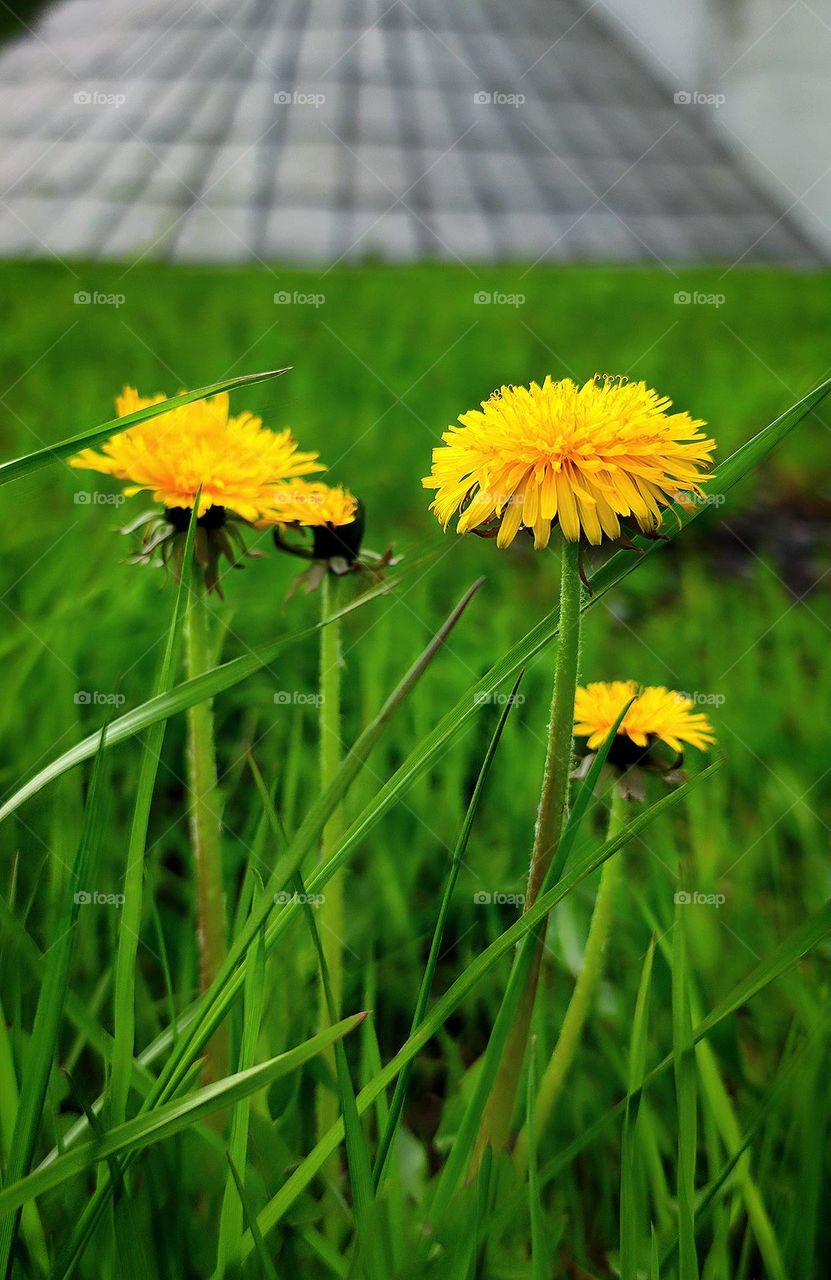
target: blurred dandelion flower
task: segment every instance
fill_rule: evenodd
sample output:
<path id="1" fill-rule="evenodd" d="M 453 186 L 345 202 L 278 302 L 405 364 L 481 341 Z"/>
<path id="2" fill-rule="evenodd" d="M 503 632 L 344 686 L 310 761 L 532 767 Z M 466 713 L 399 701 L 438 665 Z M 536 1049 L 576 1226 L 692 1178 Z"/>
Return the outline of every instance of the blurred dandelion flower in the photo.
<path id="1" fill-rule="evenodd" d="M 656 740 L 664 743 L 674 752 L 681 753 L 687 744 L 702 751 L 716 741 L 706 714 L 694 711 L 694 702 L 683 694 L 661 686 L 639 688 L 635 681 L 594 682 L 576 689 L 574 736 L 587 738 L 586 747 L 592 752 L 604 742 L 626 703 L 635 698 L 621 723 L 616 736 L 625 741 L 615 743 L 609 758 L 614 763 L 625 764 L 627 754 L 627 744 L 631 744 L 629 763 L 634 763 Z M 615 748 L 622 748 L 617 760 L 613 759 Z"/>
<path id="2" fill-rule="evenodd" d="M 319 463 L 317 454 L 301 452 L 289 429 L 276 433 L 262 426 L 262 420 L 248 412 L 229 417 L 229 395 L 223 394 L 181 407 L 129 428 L 104 443 L 101 454 L 88 448 L 69 460 L 73 467 L 97 471 L 129 482 L 124 491 L 129 497 L 145 489 L 167 508 L 192 509 L 201 483 L 200 515 L 212 506 L 224 507 L 246 521 L 255 521 L 271 506 L 275 485 L 298 476 L 326 469 Z M 134 388 L 127 387 L 115 401 L 119 417 L 163 400 L 165 396 L 141 397 Z"/>
<path id="3" fill-rule="evenodd" d="M 69 460 L 72 467 L 94 470 L 128 482 L 124 490 L 128 497 L 147 490 L 165 509 L 146 512 L 124 530 L 125 534 L 142 530 L 142 547 L 132 561 L 156 565 L 172 560 L 177 577 L 190 517 L 201 484 L 195 558 L 204 569 L 207 588 L 219 592 L 219 560 L 223 556 L 237 568 L 241 556 L 248 555 L 241 528 L 262 518 L 272 507 L 276 488 L 309 473 L 325 470 L 316 453 L 302 452 L 289 429 L 277 433 L 263 426 L 261 419 L 247 413 L 229 417 L 229 396 L 222 394 L 175 409 L 127 429 L 104 443 L 101 453 L 87 448 Z M 135 389 L 127 386 L 115 402 L 120 417 L 163 400 L 165 396 L 141 397 Z"/>
<path id="4" fill-rule="evenodd" d="M 381 554 L 361 547 L 365 528 L 365 514 L 363 502 L 341 486 L 331 486 L 319 481 L 307 481 L 300 479 L 275 489 L 272 508 L 258 524 L 260 528 L 274 525 L 273 538 L 278 549 L 314 562 L 305 578 L 308 591 L 317 590 L 327 571 L 339 576 L 351 572 L 368 572 L 380 579 L 384 569 L 397 563 L 391 547 Z M 307 532 L 311 535 L 310 540 L 298 541 L 286 535 Z M 298 578 L 292 591 L 300 584 Z"/>
<path id="5" fill-rule="evenodd" d="M 699 494 L 715 443 L 699 430 L 704 424 L 685 413 L 670 413 L 671 401 L 640 382 L 594 377 L 580 387 L 570 379 L 555 381 L 548 375 L 541 386 L 533 381 L 529 387 L 504 386 L 476 409 L 463 414 L 443 435 L 444 444 L 434 449 L 431 475 L 423 480 L 424 487 L 438 491 L 431 507 L 445 528 L 458 510 L 457 532 L 493 533 L 498 523 L 497 546 L 508 547 L 522 527 L 533 532 L 535 549 L 546 548 L 553 524 L 558 522 L 567 541 L 576 542 L 583 536 L 592 544 L 621 537 L 621 519 L 630 518 L 643 533 L 653 533 L 661 523 L 661 509 L 683 493 Z"/>

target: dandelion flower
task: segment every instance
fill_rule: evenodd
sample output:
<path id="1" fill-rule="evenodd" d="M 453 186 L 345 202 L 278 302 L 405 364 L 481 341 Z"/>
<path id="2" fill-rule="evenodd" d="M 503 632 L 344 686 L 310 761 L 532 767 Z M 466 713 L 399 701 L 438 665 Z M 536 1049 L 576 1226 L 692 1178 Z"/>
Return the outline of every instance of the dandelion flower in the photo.
<path id="1" fill-rule="evenodd" d="M 533 381 L 529 387 L 504 386 L 476 409 L 461 415 L 442 437 L 444 444 L 434 449 L 431 475 L 423 480 L 424 487 L 438 491 L 431 506 L 444 528 L 458 511 L 457 532 L 490 533 L 498 521 L 497 546 L 508 547 L 522 527 L 533 532 L 535 549 L 546 548 L 553 525 L 558 522 L 567 541 L 576 542 L 583 536 L 592 544 L 621 537 L 621 521 L 630 518 L 645 533 L 655 532 L 661 522 L 662 508 L 684 493 L 699 495 L 715 444 L 700 429 L 705 423 L 684 413 L 670 413 L 671 401 L 644 384 L 596 377 L 579 386 L 570 379 L 555 381 L 548 375 L 541 386 Z"/>
<path id="2" fill-rule="evenodd" d="M 661 741 L 675 752 L 682 753 L 685 743 L 702 751 L 716 741 L 706 715 L 694 710 L 694 703 L 686 695 L 661 686 L 640 688 L 634 681 L 615 681 L 610 683 L 596 682 L 576 689 L 574 735 L 587 738 L 586 745 L 590 751 L 599 747 L 606 739 L 626 703 L 635 697 L 617 731 L 617 739 L 624 739 L 623 747 L 630 743 L 642 753 L 656 741 Z M 632 758 L 636 758 L 639 753 L 634 751 Z"/>
<path id="3" fill-rule="evenodd" d="M 265 513 L 265 521 L 269 523 L 293 523 L 306 527 L 321 527 L 327 525 L 337 528 L 353 523 L 359 513 L 359 502 L 349 491 L 340 486 L 330 486 L 318 481 L 298 480 L 292 483 L 280 486 L 273 492 L 271 509 Z"/>
<path id="4" fill-rule="evenodd" d="M 100 453 L 88 448 L 69 460 L 73 467 L 97 471 L 130 483 L 123 490 L 129 496 L 147 490 L 168 509 L 192 509 L 201 484 L 200 514 L 212 507 L 222 508 L 249 522 L 258 519 L 271 507 L 275 486 L 299 476 L 323 470 L 316 453 L 301 452 L 289 429 L 276 433 L 264 427 L 260 418 L 247 413 L 229 417 L 229 396 L 221 394 L 190 404 L 131 427 L 105 442 Z M 120 417 L 163 400 L 164 396 L 141 397 L 134 388 L 127 387 L 115 403 Z"/>

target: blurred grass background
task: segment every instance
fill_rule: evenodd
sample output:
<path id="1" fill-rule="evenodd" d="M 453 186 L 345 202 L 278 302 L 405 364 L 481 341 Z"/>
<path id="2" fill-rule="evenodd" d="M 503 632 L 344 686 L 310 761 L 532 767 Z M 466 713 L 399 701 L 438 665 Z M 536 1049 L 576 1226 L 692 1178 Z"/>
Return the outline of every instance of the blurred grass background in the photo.
<path id="1" fill-rule="evenodd" d="M 649 270 L 506 268 L 338 268 L 323 272 L 101 266 L 76 268 L 33 263 L 4 266 L 0 339 L 3 457 L 29 451 L 111 417 L 113 395 L 127 382 L 145 394 L 201 385 L 231 374 L 291 364 L 291 374 L 236 396 L 232 409 L 252 408 L 274 429 L 289 425 L 368 506 L 367 545 L 379 550 L 394 541 L 405 580 L 395 596 L 372 603 L 345 624 L 344 716 L 348 743 L 476 575 L 488 579 L 445 650 L 370 762 L 347 805 L 354 814 L 415 741 L 557 599 L 556 559 L 440 532 L 420 483 L 444 427 L 503 382 L 612 372 L 644 379 L 710 425 L 722 458 L 826 375 L 831 298 L 826 278 L 774 272 L 685 271 L 678 280 Z M 640 964 L 652 930 L 670 930 L 679 857 L 689 859 L 686 887 L 726 896 L 722 908 L 692 907 L 691 954 L 703 1012 L 829 895 L 827 710 L 831 697 L 828 516 L 830 462 L 827 412 L 800 427 L 770 468 L 702 519 L 705 529 L 658 554 L 588 618 L 583 653 L 583 679 L 635 678 L 700 694 L 729 762 L 678 821 L 666 822 L 625 853 L 627 874 L 600 1000 L 543 1155 L 549 1156 L 619 1096 Z M 105 708 L 75 703 L 77 691 L 123 692 L 128 708 L 145 700 L 174 598 L 162 574 L 122 563 L 129 544 L 112 531 L 148 505 L 141 496 L 118 508 L 75 501 L 78 492 L 118 493 L 118 485 L 58 463 L 4 490 L 1 651 L 3 664 L 0 791 L 104 721 Z M 486 707 L 475 728 L 380 826 L 349 874 L 345 1009 L 372 1006 L 384 1060 L 405 1038 L 446 866 L 496 711 Z M 817 1139 L 829 1107 L 819 1067 L 826 1049 L 827 964 L 816 956 L 720 1034 L 716 1056 L 743 1129 L 790 1056 L 802 1053 L 795 1087 L 769 1111 L 754 1167 L 792 1275 L 808 1276 L 829 1240 L 820 1202 L 828 1155 Z M 270 866 L 270 852 L 258 842 L 260 811 L 240 756 L 250 741 L 291 829 L 317 793 L 315 642 L 311 636 L 217 703 L 229 893 L 234 896 L 253 849 Z M 551 674 L 546 654 L 528 671 L 468 853 L 439 970 L 442 986 L 513 919 L 511 906 L 477 906 L 474 893 L 523 891 L 541 766 Z M 154 811 L 147 880 L 159 914 L 145 921 L 139 1035 L 143 1044 L 194 994 L 196 979 L 187 830 L 182 815 L 182 724 L 169 725 Z M 76 769 L 0 829 L 9 896 L 41 948 L 48 946 L 48 901 L 61 884 L 63 853 L 78 836 L 85 776 Z M 500 970 L 417 1063 L 408 1122 L 413 1194 L 456 1116 L 443 1105 L 485 1044 L 504 975 Z M 223 658 L 316 620 L 317 598 L 284 598 L 300 564 L 259 542 L 267 558 L 226 579 L 226 604 L 215 603 Z M 568 1248 L 586 1266 L 615 1244 L 617 1137 L 611 1129 L 554 1194 L 572 1224 Z M 559 910 L 540 1021 L 540 1046 L 551 1045 L 579 960 L 594 889 L 591 885 Z M 309 1033 L 313 959 L 302 933 L 272 966 L 271 1052 Z M 252 1143 L 264 1155 L 253 1199 L 259 1208 L 309 1128 L 288 1081 L 258 1109 Z M 73 989 L 109 1027 L 108 990 L 116 927 L 113 911 L 83 912 Z M 98 890 L 119 892 L 137 752 L 131 744 L 112 753 L 111 835 Z M 672 1088 L 667 1079 L 650 1114 L 648 1180 L 659 1226 L 671 1224 Z M 13 929 L 6 938 L 13 1005 L 30 1011 L 32 978 Z M 669 1046 L 669 969 L 657 972 L 651 1046 L 656 1057 Z M 168 1224 L 200 1273 L 211 1248 L 195 1217 Z M 92 1098 L 101 1084 L 99 1062 L 71 1036 L 66 1043 Z M 723 1135 L 706 1115 L 704 1173 L 716 1173 Z M 722 306 L 675 303 L 676 291 L 726 295 Z M 79 291 L 124 296 L 120 305 L 74 303 Z M 479 292 L 524 295 L 520 306 L 475 302 Z M 754 1248 L 746 1242 L 738 1275 L 753 1275 Z M 48 1126 L 65 1125 L 59 1095 Z M 188 1171 L 186 1185 L 201 1185 L 204 1169 Z M 71 1197 L 53 1212 L 72 1220 Z M 167 994 L 162 959 L 175 977 Z"/>

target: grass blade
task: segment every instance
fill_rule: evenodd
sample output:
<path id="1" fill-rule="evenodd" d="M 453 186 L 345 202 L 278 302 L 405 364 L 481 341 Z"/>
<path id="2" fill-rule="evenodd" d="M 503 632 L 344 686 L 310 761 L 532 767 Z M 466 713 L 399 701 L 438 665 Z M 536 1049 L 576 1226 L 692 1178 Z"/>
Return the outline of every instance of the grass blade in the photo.
<path id="1" fill-rule="evenodd" d="M 429 953 L 417 999 L 410 1034 L 416 1031 L 425 1014 L 440 953 L 445 926 L 460 868 L 464 859 L 473 825 L 498 747 L 522 680 L 521 672 L 500 716 L 481 767 L 456 846 L 453 853 Z M 381 1182 L 404 1107 L 414 1064 L 411 1059 L 399 1075 L 392 1099 L 388 1121 L 380 1141 L 375 1165 L 373 1181 L 376 1192 Z"/>
<path id="2" fill-rule="evenodd" d="M 641 1215 L 640 1211 L 639 1174 L 636 1155 L 637 1122 L 642 1096 L 639 1091 L 635 1100 L 626 1104 L 622 1141 L 620 1209 L 620 1280 L 638 1280 L 638 1275 Z M 628 1093 L 632 1094 L 641 1089 L 646 1067 L 648 1024 L 648 1008 L 655 949 L 655 935 L 650 941 L 643 967 L 638 990 L 630 1042 L 628 1083 Z"/>
<path id="3" fill-rule="evenodd" d="M 707 780 L 718 768 L 720 762 L 716 762 L 676 790 L 669 793 L 641 813 L 622 833 L 567 871 L 555 886 L 542 892 L 532 907 L 474 960 L 435 1004 L 416 1031 L 376 1078 L 361 1091 L 356 1101 L 361 1114 L 389 1084 L 408 1061 L 421 1050 L 479 981 L 503 956 L 511 952 L 563 898 L 659 816 L 678 803 L 694 788 Z M 278 1222 L 343 1138 L 343 1125 L 337 1125 L 319 1142 L 259 1216 L 259 1226 L 264 1235 Z M 314 882 L 309 882 L 309 891 L 315 891 Z"/>
<path id="4" fill-rule="evenodd" d="M 301 1066 L 361 1023 L 366 1015 L 358 1012 L 289 1051 L 157 1108 L 152 1112 L 137 1116 L 109 1130 L 101 1137 L 76 1146 L 22 1179 L 11 1182 L 0 1191 L 0 1212 L 4 1222 L 27 1201 L 59 1186 L 97 1162 L 109 1160 L 113 1156 L 141 1150 L 191 1127 L 202 1119 L 226 1108 Z"/>
<path id="5" fill-rule="evenodd" d="M 141 931 L 145 852 L 152 801 L 166 727 L 166 719 L 152 726 L 142 744 L 135 799 L 128 843 L 124 887 L 124 901 L 120 916 L 114 990 L 114 1036 L 110 1101 L 111 1125 L 125 1120 L 135 1048 L 135 1005 L 136 961 Z M 156 696 L 165 694 L 173 683 L 186 601 L 189 592 L 194 554 L 196 519 L 201 491 L 201 484 L 191 513 L 174 607 L 154 692 Z"/>
<path id="6" fill-rule="evenodd" d="M 526 1108 L 526 1120 L 529 1206 L 532 1265 L 532 1280 L 549 1280 L 552 1273 L 550 1260 L 547 1255 L 545 1223 L 540 1194 L 535 1116 L 536 1104 L 536 1059 L 535 1042 L 531 1045 L 527 1083 Z"/>
<path id="7" fill-rule="evenodd" d="M 103 828 L 101 792 L 105 753 L 102 747 L 97 757 L 86 805 L 84 824 L 73 867 L 63 890 L 63 901 L 57 913 L 57 937 L 49 951 L 36 1010 L 31 1040 L 4 1180 L 5 1186 L 17 1184 L 29 1172 L 40 1126 L 61 1024 L 80 904 L 80 893 L 94 864 L 101 841 Z M 28 1197 L 23 1197 L 13 1214 L 6 1216 L 0 1225 L 0 1275 L 9 1276 L 20 1220 L 20 1207 Z"/>
<path id="8" fill-rule="evenodd" d="M 678 1132 L 677 1191 L 679 1230 L 679 1280 L 698 1280 L 698 1266 L 695 1237 L 695 1182 L 697 1143 L 697 1099 L 694 1045 L 687 980 L 687 966 L 686 929 L 683 911 L 682 895 L 678 894 L 676 898 L 672 964 L 672 1001 L 673 1061 L 676 1095 Z"/>
<path id="9" fill-rule="evenodd" d="M 280 369 L 227 379 L 168 399 L 107 422 L 97 427 L 15 459 L 0 464 L 0 486 L 28 474 L 54 460 L 65 458 L 89 446 L 118 434 L 132 426 L 210 396 L 248 386 L 280 376 L 290 370 Z"/>
<path id="10" fill-rule="evenodd" d="M 110 748 L 179 713 L 236 685 L 272 662 L 285 647 L 314 633 L 321 623 L 292 635 L 281 637 L 255 649 L 249 654 L 232 660 L 201 676 L 183 682 L 166 693 L 156 695 L 143 704 L 112 720 L 108 728 L 106 747 Z M 0 823 L 49 783 L 77 765 L 94 756 L 100 745 L 100 732 L 95 732 L 65 752 L 25 782 L 0 807 Z M 387 581 L 371 588 L 342 609 L 338 616 L 343 617 L 389 591 L 392 583 Z"/>
<path id="11" fill-rule="evenodd" d="M 238 1103 L 233 1114 L 227 1157 L 229 1168 L 220 1219 L 217 1253 L 217 1276 L 221 1277 L 238 1266 L 245 1209 L 244 1178 L 247 1157 L 250 1111 L 250 1100 L 246 1098 Z M 265 999 L 265 953 L 263 936 L 261 931 L 254 944 L 250 963 L 247 967 L 244 986 L 242 1034 L 237 1063 L 237 1071 L 245 1071 L 254 1065 Z"/>

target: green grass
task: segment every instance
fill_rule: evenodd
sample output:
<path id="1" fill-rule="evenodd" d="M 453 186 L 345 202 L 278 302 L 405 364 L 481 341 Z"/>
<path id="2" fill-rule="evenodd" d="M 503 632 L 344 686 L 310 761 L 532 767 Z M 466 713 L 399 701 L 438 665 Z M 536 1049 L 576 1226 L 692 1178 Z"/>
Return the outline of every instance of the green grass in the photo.
<path id="1" fill-rule="evenodd" d="M 827 944 L 823 944 L 717 1026 L 691 1057 L 688 1033 L 828 898 L 828 579 L 801 601 L 784 586 L 787 567 L 759 547 L 727 560 L 722 527 L 769 493 L 829 497 L 828 408 L 820 408 L 724 506 L 701 518 L 707 529 L 660 550 L 585 617 L 581 678 L 660 682 L 707 697 L 726 764 L 627 844 L 603 979 L 551 1126 L 535 1133 L 532 1196 L 499 1159 L 455 1199 L 438 1237 L 460 1251 L 413 1269 L 419 1227 L 469 1100 L 508 977 L 506 954 L 415 1059 L 398 1141 L 385 1172 L 383 1206 L 379 1249 L 400 1275 L 528 1276 L 544 1256 L 604 1278 L 619 1261 L 621 1160 L 625 1160 L 627 1269 L 649 1274 L 652 1228 L 664 1278 L 699 1272 L 712 1280 L 748 1280 L 760 1274 L 826 1275 L 831 1248 L 822 1202 L 827 1198 Z M 429 728 L 557 601 L 557 559 L 440 533 L 419 483 L 444 426 L 502 382 L 600 371 L 642 377 L 709 422 L 721 459 L 826 375 L 831 298 L 825 277 L 747 273 L 581 270 L 337 269 L 329 273 L 82 267 L 29 264 L 3 267 L 1 458 L 23 454 L 106 421 L 122 383 L 170 393 L 239 374 L 292 365 L 288 376 L 235 393 L 234 402 L 296 431 L 368 505 L 368 545 L 402 552 L 402 587 L 343 618 L 344 741 L 351 744 L 478 574 L 487 580 L 378 745 L 345 800 L 351 822 Z M 76 493 L 118 487 L 58 462 L 3 488 L 1 794 L 107 720 L 109 705 L 76 703 L 79 690 L 124 696 L 123 711 L 147 701 L 158 675 L 173 610 L 174 586 L 159 573 L 122 563 L 129 543 L 111 531 L 144 505 L 77 504 Z M 322 1056 L 241 1100 L 231 1172 L 216 1127 L 200 1121 L 146 1149 L 79 1262 L 79 1275 L 112 1274 L 122 1233 L 132 1230 L 154 1275 L 212 1274 L 224 1201 L 227 1255 L 314 1143 L 315 1094 L 337 1087 Z M 380 1062 L 387 1063 L 409 1036 L 452 856 L 500 708 L 488 707 L 359 847 L 345 874 L 344 1016 L 371 1006 Z M 317 636 L 310 633 L 215 701 L 226 881 L 233 937 L 246 925 L 252 868 L 267 878 L 278 851 L 245 754 L 250 748 L 290 838 L 318 796 Z M 9 1032 L 0 1067 L 21 1095 L 47 1048 L 30 1040 L 42 979 L 58 970 L 54 949 L 67 909 L 68 870 L 82 845 L 91 764 L 65 774 L 1 825 L 3 1014 Z M 476 903 L 474 894 L 523 892 L 543 757 L 551 674 L 550 649 L 530 663 L 492 767 L 449 907 L 432 984 L 435 1001 L 516 918 L 515 907 Z M 136 985 L 136 1045 L 147 1046 L 198 993 L 191 866 L 183 799 L 184 717 L 168 721 L 152 807 Z M 105 1086 L 120 919 L 116 906 L 79 907 L 55 1059 L 72 1073 L 51 1072 L 37 1145 L 39 1156 L 58 1143 Z M 230 1019 L 234 1062 L 263 1065 L 316 1035 L 320 1004 L 317 950 L 301 918 L 249 981 Z M 226 580 L 226 604 L 214 604 L 223 661 L 316 624 L 320 603 L 301 594 L 284 601 L 298 564 L 259 541 L 267 556 Z M 280 1275 L 352 1275 L 341 1255 L 354 1227 L 352 1208 L 314 1180 L 248 1257 L 252 1276 L 263 1246 Z M 598 872 L 557 906 L 536 1019 L 536 1084 L 541 1079 L 581 962 Z M 107 752 L 105 829 L 91 891 L 121 892 L 142 751 L 135 739 Z M 23 1214 L 21 1257 L 37 1276 L 43 1247 L 55 1262 L 89 1199 L 93 1184 L 80 1172 Z M 631 1108 L 622 1152 L 622 1112 L 551 1176 L 552 1164 L 667 1054 L 670 1063 Z M 672 936 L 678 868 L 683 860 L 687 888 L 725 896 L 722 906 L 684 906 L 685 947 Z M 362 1027 L 342 1043 L 356 1090 L 378 1069 Z M 588 856 L 606 829 L 602 804 L 584 822 L 573 857 Z M 655 934 L 648 1017 L 632 1029 L 646 954 Z M 674 305 L 676 289 L 726 294 L 723 307 Z M 479 289 L 527 295 L 519 308 L 473 303 Z M 78 289 L 125 296 L 121 307 L 73 304 Z M 326 295 L 323 305 L 274 305 L 275 290 Z M 384 1109 L 362 1125 L 374 1160 Z M 519 1124 L 535 1080 L 519 1091 Z M 6 1160 L 11 1122 L 1 1114 Z"/>

